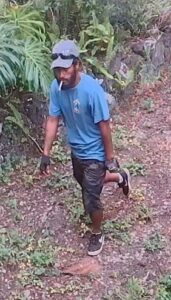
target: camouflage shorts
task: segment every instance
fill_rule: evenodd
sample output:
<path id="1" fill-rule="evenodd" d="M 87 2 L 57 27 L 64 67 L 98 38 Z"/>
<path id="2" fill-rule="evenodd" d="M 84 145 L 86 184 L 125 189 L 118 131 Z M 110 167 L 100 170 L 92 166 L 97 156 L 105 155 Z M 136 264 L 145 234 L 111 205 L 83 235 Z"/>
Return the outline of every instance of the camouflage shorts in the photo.
<path id="1" fill-rule="evenodd" d="M 106 171 L 105 167 L 105 163 L 94 159 L 86 160 L 79 159 L 75 157 L 72 155 L 73 174 L 77 181 L 80 185 L 82 188 L 82 194 L 83 202 L 86 213 L 90 214 L 97 210 L 102 209 L 102 205 L 100 201 L 100 196 L 103 186 Z"/>

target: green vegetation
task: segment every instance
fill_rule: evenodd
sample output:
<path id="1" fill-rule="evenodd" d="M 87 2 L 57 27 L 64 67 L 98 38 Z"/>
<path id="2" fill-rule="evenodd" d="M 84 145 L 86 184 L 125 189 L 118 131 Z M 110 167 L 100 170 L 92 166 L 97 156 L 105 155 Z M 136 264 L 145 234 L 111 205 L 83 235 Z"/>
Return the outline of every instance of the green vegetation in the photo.
<path id="1" fill-rule="evenodd" d="M 146 240 L 144 245 L 146 250 L 150 252 L 153 252 L 158 250 L 162 250 L 165 246 L 165 241 L 164 236 L 163 238 L 160 234 L 156 233 L 157 234 L 152 235 L 147 241 Z"/>
<path id="2" fill-rule="evenodd" d="M 106 300 L 143 300 L 148 299 L 147 292 L 138 279 L 134 278 L 133 278 L 128 281 L 127 288 L 126 287 L 127 292 L 124 292 L 119 289 L 117 289 L 111 293 L 110 292 L 110 296 L 106 296 L 101 299 Z"/>
<path id="3" fill-rule="evenodd" d="M 171 275 L 167 275 L 160 279 L 158 290 L 157 292 L 156 299 L 154 300 L 170 300 L 171 298 Z"/>
<path id="4" fill-rule="evenodd" d="M 126 164 L 124 164 L 124 167 L 128 169 L 129 170 L 131 175 L 134 176 L 139 176 L 137 175 L 143 176 L 147 175 L 146 174 L 145 168 L 143 164 L 140 163 L 133 160 L 131 161 Z"/>

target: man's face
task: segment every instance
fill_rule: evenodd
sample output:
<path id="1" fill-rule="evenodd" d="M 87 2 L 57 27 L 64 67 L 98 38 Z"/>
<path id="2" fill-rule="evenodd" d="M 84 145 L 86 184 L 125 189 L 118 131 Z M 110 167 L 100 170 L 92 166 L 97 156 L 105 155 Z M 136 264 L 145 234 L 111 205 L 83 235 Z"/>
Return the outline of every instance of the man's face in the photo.
<path id="1" fill-rule="evenodd" d="M 71 67 L 67 68 L 53 68 L 55 77 L 58 81 L 62 81 L 63 83 L 63 88 L 65 89 L 73 87 L 77 84 L 77 77 L 79 70 L 78 72 L 78 67 L 76 63 L 76 65 L 72 64 Z"/>

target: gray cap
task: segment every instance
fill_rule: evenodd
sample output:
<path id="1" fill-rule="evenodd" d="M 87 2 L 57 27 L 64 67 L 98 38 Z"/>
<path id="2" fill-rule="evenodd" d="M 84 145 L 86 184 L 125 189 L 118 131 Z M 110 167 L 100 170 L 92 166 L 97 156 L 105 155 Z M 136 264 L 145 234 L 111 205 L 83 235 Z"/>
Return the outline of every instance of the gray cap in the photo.
<path id="1" fill-rule="evenodd" d="M 69 40 L 63 40 L 56 44 L 55 44 L 52 50 L 52 55 L 57 54 L 55 55 L 59 55 L 57 58 L 53 60 L 52 64 L 51 65 L 51 69 L 58 67 L 64 68 L 68 68 L 72 65 L 74 58 L 75 57 L 79 57 L 79 49 L 74 42 L 75 41 Z M 67 56 L 69 56 L 68 60 L 67 57 Z M 62 58 L 61 56 L 65 56 Z M 74 56 L 73 58 L 71 57 Z M 61 55 L 60 57 L 60 53 Z M 66 55 L 66 59 L 65 57 Z"/>

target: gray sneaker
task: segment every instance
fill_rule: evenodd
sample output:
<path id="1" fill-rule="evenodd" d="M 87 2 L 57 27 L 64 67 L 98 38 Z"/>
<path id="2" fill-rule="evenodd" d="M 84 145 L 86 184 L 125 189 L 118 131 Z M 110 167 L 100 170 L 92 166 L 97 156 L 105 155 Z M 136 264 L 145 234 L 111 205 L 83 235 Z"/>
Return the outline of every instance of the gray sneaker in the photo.
<path id="1" fill-rule="evenodd" d="M 130 174 L 128 169 L 125 168 L 121 170 L 120 174 L 123 178 L 123 182 L 122 183 L 118 183 L 120 189 L 121 188 L 122 188 L 124 195 L 128 196 L 131 190 L 130 178 Z"/>
<path id="2" fill-rule="evenodd" d="M 93 256 L 98 255 L 102 250 L 104 242 L 104 236 L 101 232 L 100 234 L 92 234 L 90 238 L 90 241 L 88 249 L 88 255 Z"/>

